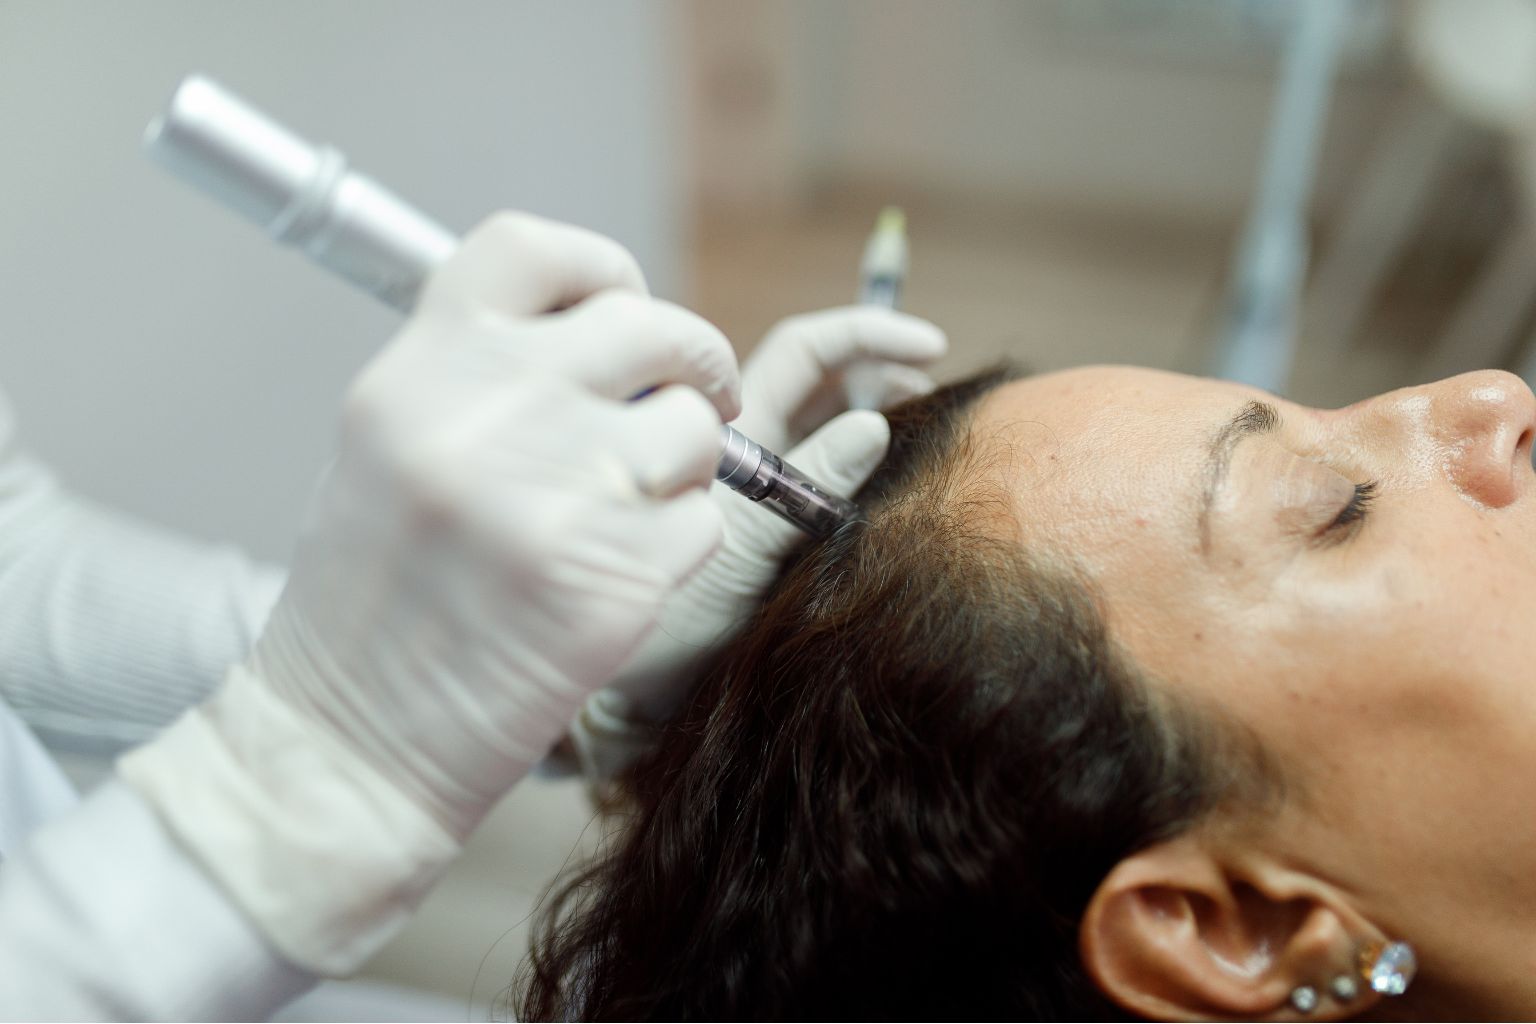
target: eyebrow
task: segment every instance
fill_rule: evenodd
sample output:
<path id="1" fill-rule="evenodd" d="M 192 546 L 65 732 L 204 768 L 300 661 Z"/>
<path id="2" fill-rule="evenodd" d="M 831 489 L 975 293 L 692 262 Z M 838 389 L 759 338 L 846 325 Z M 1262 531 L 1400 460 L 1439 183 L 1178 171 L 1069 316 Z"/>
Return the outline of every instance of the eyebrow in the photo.
<path id="1" fill-rule="evenodd" d="M 1199 528 L 1202 552 L 1208 553 L 1210 546 L 1209 521 L 1215 498 L 1227 476 L 1233 452 L 1239 442 L 1248 437 L 1275 432 L 1280 424 L 1280 414 L 1273 405 L 1259 401 L 1250 401 L 1222 426 L 1210 443 L 1207 461 L 1206 478 L 1199 516 Z"/>

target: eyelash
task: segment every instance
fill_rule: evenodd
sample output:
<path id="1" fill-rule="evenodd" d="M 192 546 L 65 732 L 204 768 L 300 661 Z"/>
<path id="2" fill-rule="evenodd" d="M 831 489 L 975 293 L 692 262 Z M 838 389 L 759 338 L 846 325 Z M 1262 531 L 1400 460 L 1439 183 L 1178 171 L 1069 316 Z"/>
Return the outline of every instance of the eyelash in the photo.
<path id="1" fill-rule="evenodd" d="M 1378 494 L 1378 484 L 1374 480 L 1355 485 L 1353 496 L 1337 516 L 1325 529 L 1322 536 L 1330 542 L 1336 543 L 1350 538 L 1356 533 L 1365 519 Z"/>

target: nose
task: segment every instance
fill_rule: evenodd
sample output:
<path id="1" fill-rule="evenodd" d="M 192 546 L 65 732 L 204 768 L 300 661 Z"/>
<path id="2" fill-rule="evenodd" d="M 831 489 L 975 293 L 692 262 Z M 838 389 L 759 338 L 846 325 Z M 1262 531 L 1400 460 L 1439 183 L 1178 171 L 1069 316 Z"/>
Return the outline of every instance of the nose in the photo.
<path id="1" fill-rule="evenodd" d="M 1491 370 L 1464 374 L 1429 385 L 1434 432 L 1446 457 L 1445 466 L 1452 482 L 1462 493 L 1488 507 L 1499 508 L 1514 502 L 1531 471 L 1531 445 L 1536 432 L 1536 396 L 1516 374 Z"/>

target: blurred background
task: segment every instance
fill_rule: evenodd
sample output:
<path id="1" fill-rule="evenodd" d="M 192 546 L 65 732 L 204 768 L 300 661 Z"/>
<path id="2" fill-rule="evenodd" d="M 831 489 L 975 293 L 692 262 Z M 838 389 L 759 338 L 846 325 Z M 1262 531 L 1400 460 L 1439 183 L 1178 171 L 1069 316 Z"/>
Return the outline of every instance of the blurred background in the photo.
<path id="1" fill-rule="evenodd" d="M 853 300 L 862 245 L 881 206 L 904 207 L 913 251 L 904 307 L 946 327 L 955 348 L 940 373 L 955 374 L 1007 356 L 1038 370 L 1108 360 L 1243 377 L 1312 404 L 1333 405 L 1472 368 L 1503 365 L 1530 376 L 1536 304 L 1536 5 L 1530 0 L 518 0 L 433 4 L 375 0 L 262 2 L 0 0 L 0 379 L 18 407 L 25 439 L 79 491 L 154 521 L 282 561 L 331 439 L 335 409 L 347 381 L 392 331 L 394 319 L 147 164 L 137 138 L 185 72 L 204 71 L 461 231 L 499 207 L 522 208 L 610 233 L 638 254 L 655 290 L 714 319 L 745 354 L 778 317 Z M 405 935 L 370 966 L 370 977 L 441 995 L 445 1015 L 489 1016 L 526 947 L 526 919 L 548 880 L 596 831 L 579 785 L 535 780 L 507 801 Z M 104 768 L 76 759 L 71 768 L 87 782 Z"/>

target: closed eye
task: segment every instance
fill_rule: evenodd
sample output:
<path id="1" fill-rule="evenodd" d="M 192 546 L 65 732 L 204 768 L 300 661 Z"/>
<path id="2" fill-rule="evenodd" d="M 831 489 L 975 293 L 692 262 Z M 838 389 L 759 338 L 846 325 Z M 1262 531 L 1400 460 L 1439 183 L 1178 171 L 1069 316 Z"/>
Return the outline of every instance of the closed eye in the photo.
<path id="1" fill-rule="evenodd" d="M 1378 494 L 1378 484 L 1374 480 L 1355 485 L 1353 495 L 1336 517 L 1320 534 L 1320 538 L 1330 544 L 1339 543 L 1351 538 L 1358 532 Z"/>

